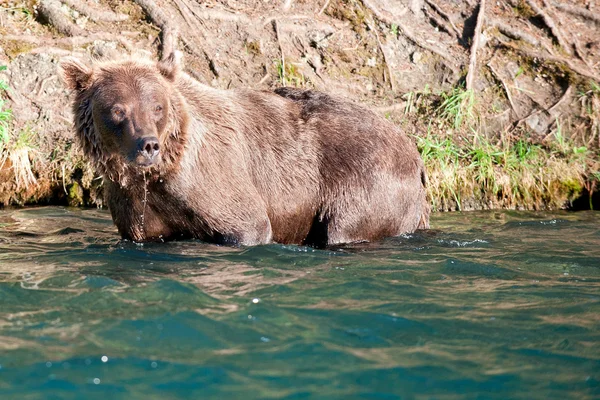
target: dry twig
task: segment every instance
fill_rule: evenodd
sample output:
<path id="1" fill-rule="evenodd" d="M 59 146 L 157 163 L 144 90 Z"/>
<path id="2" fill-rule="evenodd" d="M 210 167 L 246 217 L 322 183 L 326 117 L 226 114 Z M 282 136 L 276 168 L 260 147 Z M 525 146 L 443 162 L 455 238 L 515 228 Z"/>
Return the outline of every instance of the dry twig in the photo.
<path id="1" fill-rule="evenodd" d="M 324 4 L 318 13 L 318 15 L 322 15 L 325 10 L 326 10 L 330 3 L 330 0 L 326 0 Z"/>
<path id="2" fill-rule="evenodd" d="M 374 27 L 369 24 L 369 28 L 375 33 L 379 48 L 383 56 L 383 60 L 388 71 L 390 86 L 392 91 L 395 92 L 396 89 L 394 77 L 384 48 L 382 43 L 378 32 Z"/>
<path id="3" fill-rule="evenodd" d="M 281 41 L 279 27 L 276 19 L 275 18 L 272 22 L 280 52 L 282 65 L 282 78 L 283 82 L 282 82 L 285 87 L 286 84 L 286 80 L 285 76 L 286 72 L 285 55 Z"/>

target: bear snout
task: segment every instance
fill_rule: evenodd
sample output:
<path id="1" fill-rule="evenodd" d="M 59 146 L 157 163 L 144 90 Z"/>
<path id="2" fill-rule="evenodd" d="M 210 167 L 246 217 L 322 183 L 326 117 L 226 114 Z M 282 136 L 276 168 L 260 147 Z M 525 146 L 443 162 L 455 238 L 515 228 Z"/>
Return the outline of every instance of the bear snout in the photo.
<path id="1" fill-rule="evenodd" d="M 138 139 L 137 144 L 137 155 L 135 159 L 136 163 L 140 166 L 149 166 L 158 163 L 160 156 L 160 146 L 159 141 L 157 137 L 146 137 Z"/>

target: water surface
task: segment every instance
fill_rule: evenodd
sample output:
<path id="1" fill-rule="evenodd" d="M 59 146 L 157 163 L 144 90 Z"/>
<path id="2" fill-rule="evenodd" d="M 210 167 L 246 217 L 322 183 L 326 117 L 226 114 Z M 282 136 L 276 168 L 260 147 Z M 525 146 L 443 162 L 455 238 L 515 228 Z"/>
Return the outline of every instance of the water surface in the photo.
<path id="1" fill-rule="evenodd" d="M 572 399 L 600 399 L 600 213 L 469 212 L 433 215 L 432 230 L 376 243 L 324 250 L 293 246 L 272 245 L 249 248 L 224 248 L 193 241 L 143 245 L 120 241 L 107 211 L 49 207 L 0 211 L 0 399 L 471 399 L 475 398 Z"/>

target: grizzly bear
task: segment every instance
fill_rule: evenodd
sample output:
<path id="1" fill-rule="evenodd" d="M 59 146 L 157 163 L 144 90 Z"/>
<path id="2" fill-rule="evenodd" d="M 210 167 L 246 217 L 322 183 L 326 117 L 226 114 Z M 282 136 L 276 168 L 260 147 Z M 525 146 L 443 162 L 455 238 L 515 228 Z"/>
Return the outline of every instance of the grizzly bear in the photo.
<path id="1" fill-rule="evenodd" d="M 426 199 L 424 166 L 414 143 L 401 131 L 385 119 L 356 104 L 315 91 L 283 87 L 272 92 L 241 89 L 219 90 L 203 85 L 181 70 L 178 51 L 158 62 L 130 58 L 88 66 L 73 57 L 61 62 L 62 78 L 75 95 L 73 107 L 76 135 L 84 151 L 104 178 L 107 201 L 114 222 L 123 238 L 139 242 L 186 238 L 194 238 L 223 244 L 254 245 L 272 242 L 320 246 L 359 241 L 371 241 L 429 227 L 429 208 Z"/>

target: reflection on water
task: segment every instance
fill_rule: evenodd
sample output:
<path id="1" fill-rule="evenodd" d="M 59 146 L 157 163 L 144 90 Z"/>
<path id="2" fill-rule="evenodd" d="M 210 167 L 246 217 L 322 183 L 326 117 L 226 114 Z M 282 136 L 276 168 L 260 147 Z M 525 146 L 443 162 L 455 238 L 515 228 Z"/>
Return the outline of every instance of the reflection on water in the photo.
<path id="1" fill-rule="evenodd" d="M 139 399 L 212 398 L 216 399 L 315 398 L 323 399 L 382 398 L 600 398 L 600 213 L 475 212 L 434 215 L 431 231 L 371 243 L 321 250 L 302 247 L 274 245 L 245 248 L 224 248 L 193 241 L 142 245 L 119 241 L 107 211 L 51 208 L 0 211 L 0 399 L 84 398 Z"/>

